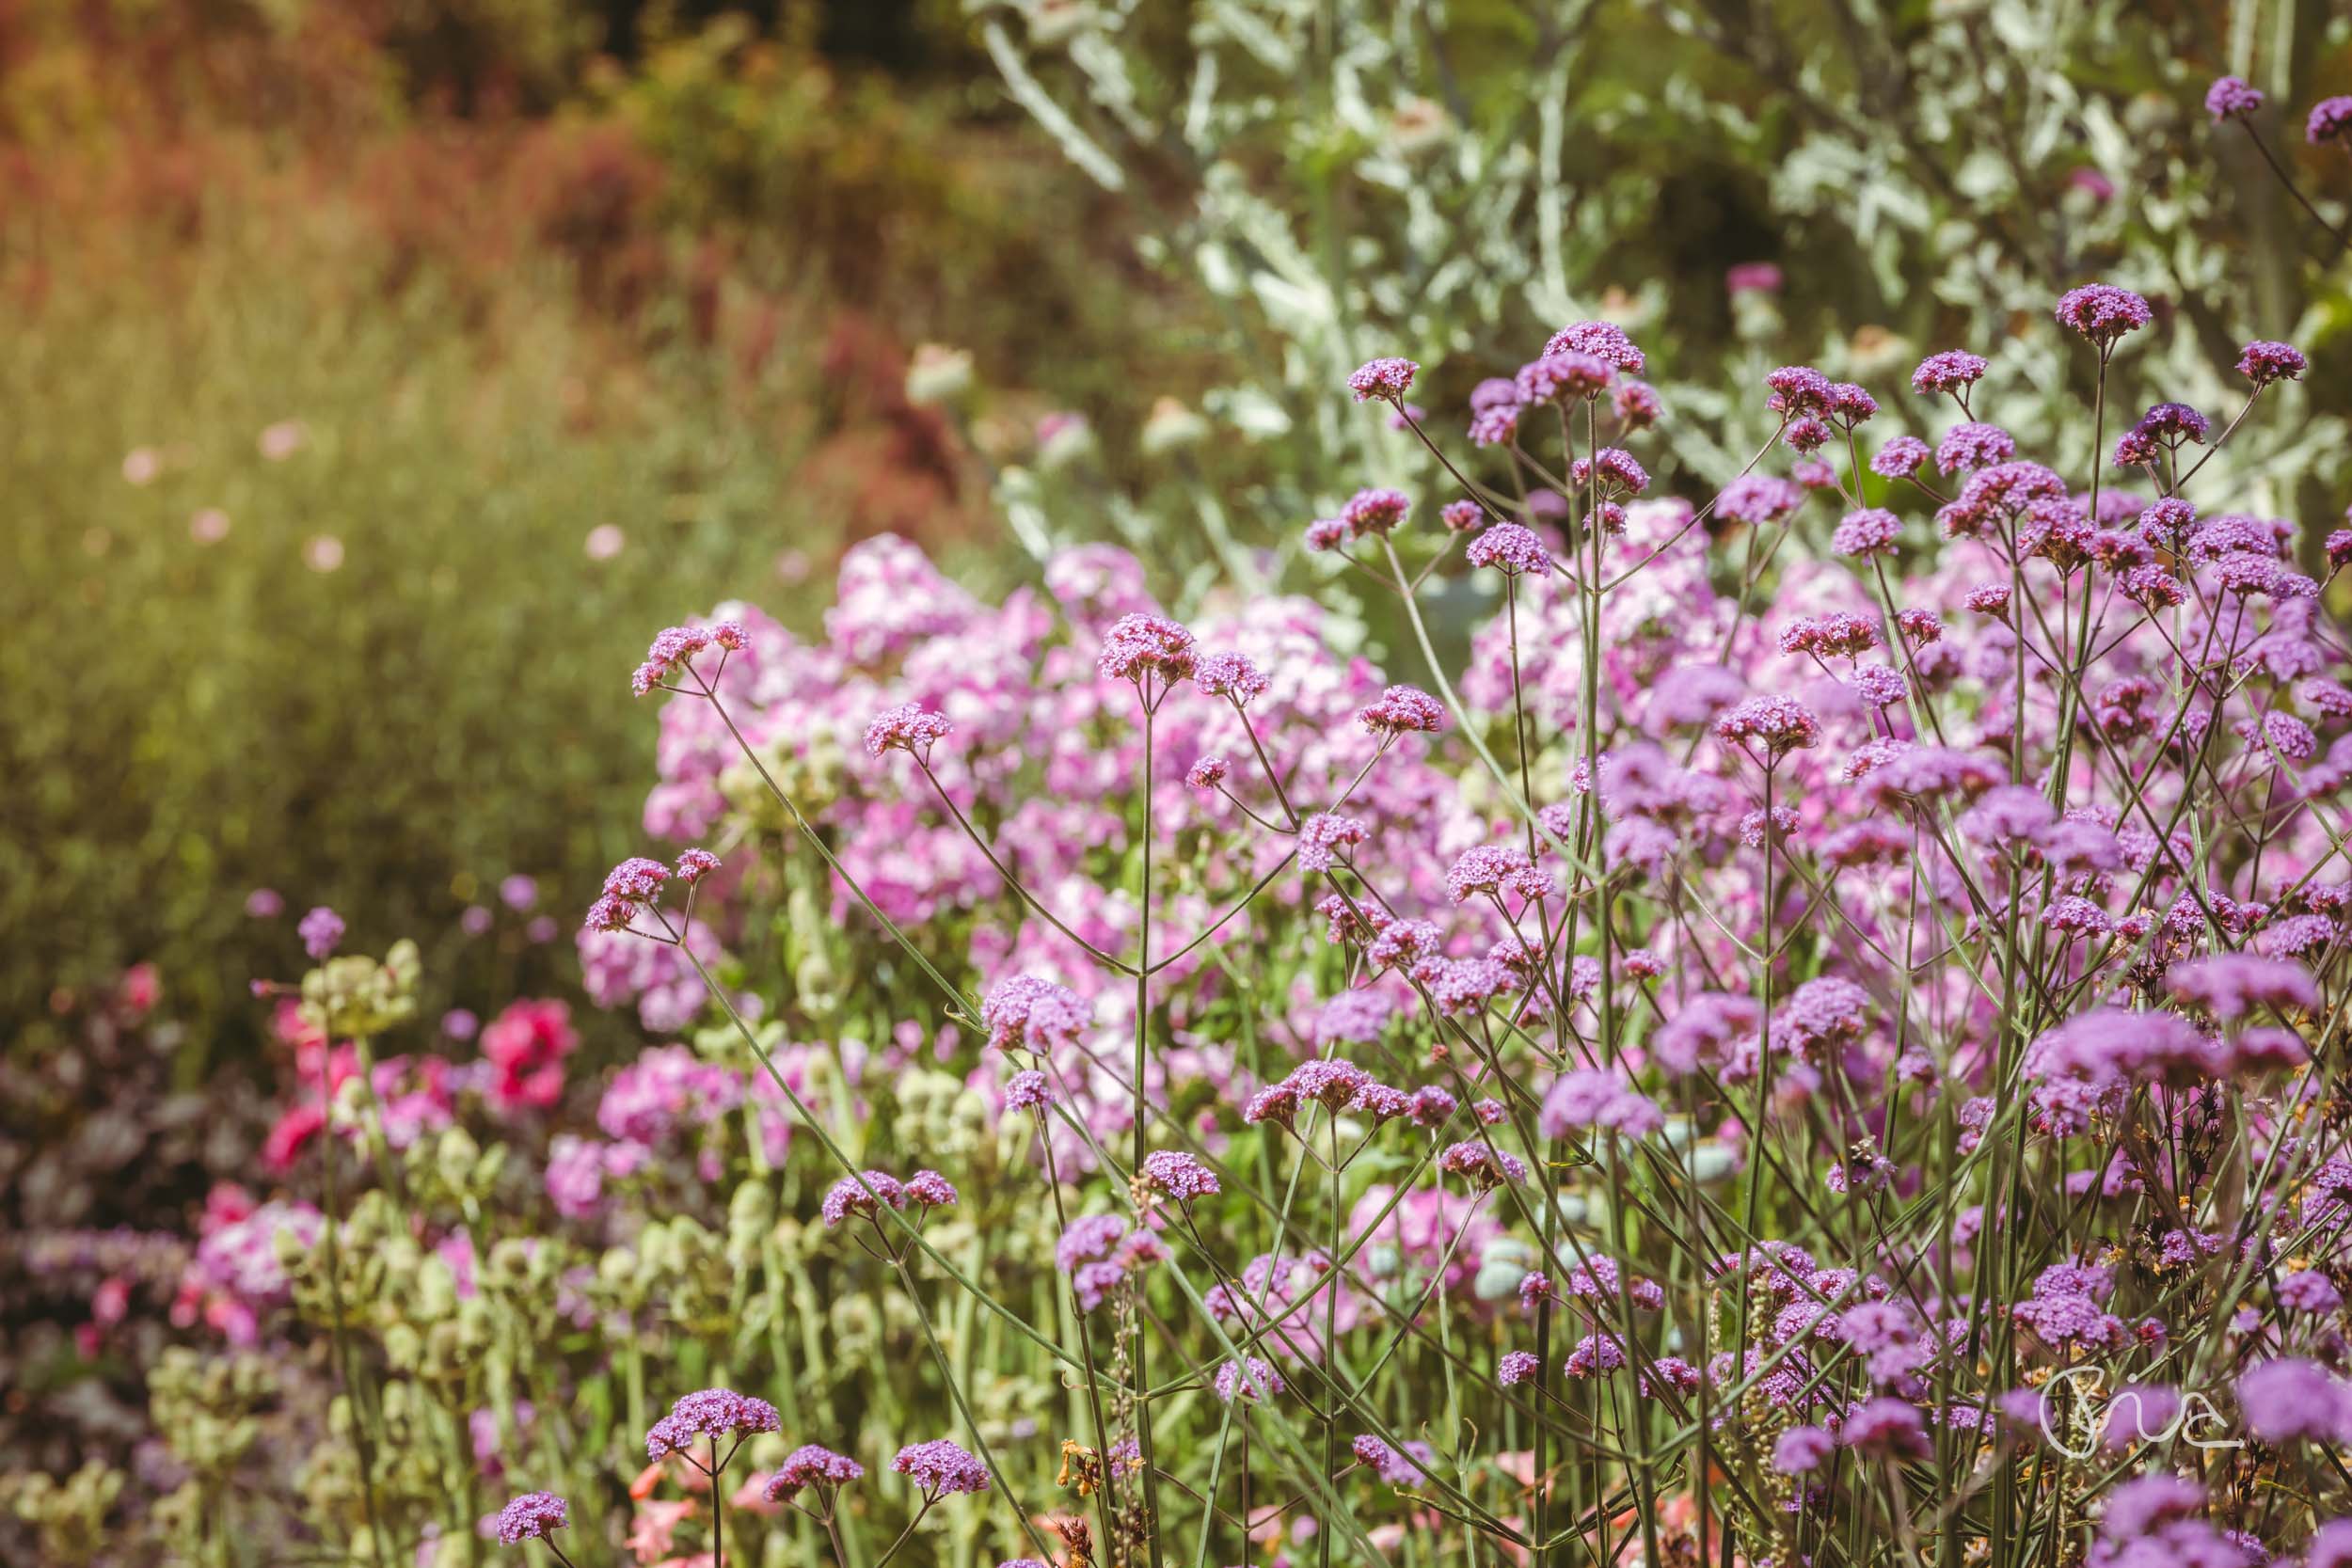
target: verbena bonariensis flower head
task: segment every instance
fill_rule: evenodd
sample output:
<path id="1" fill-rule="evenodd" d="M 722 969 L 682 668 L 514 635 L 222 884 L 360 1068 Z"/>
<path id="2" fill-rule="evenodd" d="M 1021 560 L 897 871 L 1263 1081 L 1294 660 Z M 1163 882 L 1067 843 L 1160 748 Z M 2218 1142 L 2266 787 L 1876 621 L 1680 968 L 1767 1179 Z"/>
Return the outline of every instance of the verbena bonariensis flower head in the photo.
<path id="1" fill-rule="evenodd" d="M 1245 656 L 1235 653 L 1222 653 L 1203 657 L 1196 665 L 1194 680 L 1200 689 L 1212 695 L 1225 696 L 1239 705 L 1246 705 L 1251 701 L 1265 694 L 1271 684 L 1268 676 Z"/>
<path id="2" fill-rule="evenodd" d="M 1760 746 L 1767 762 L 1775 764 L 1790 751 L 1811 748 L 1820 742 L 1820 721 L 1809 710 L 1790 698 L 1775 696 L 1755 696 L 1740 702 L 1717 719 L 1713 727 L 1719 738 L 1752 752 Z"/>
<path id="3" fill-rule="evenodd" d="M 1221 1192 L 1221 1183 L 1215 1172 L 1188 1152 L 1163 1149 L 1147 1155 L 1142 1164 L 1140 1184 L 1151 1192 L 1184 1203 Z"/>
<path id="4" fill-rule="evenodd" d="M 2209 87 L 2204 100 L 2205 107 L 2216 124 L 2229 119 L 2249 116 L 2260 109 L 2265 102 L 2265 95 L 2235 75 L 2225 75 L 2215 80 Z"/>
<path id="5" fill-rule="evenodd" d="M 1603 494 L 1621 496 L 1637 495 L 1648 487 L 1649 478 L 1645 470 L 1630 454 L 1618 448 L 1601 448 L 1592 458 L 1576 458 L 1571 466 L 1571 483 L 1580 490 L 1596 482 Z"/>
<path id="6" fill-rule="evenodd" d="M 2335 96 L 2322 100 L 2313 105 L 2307 116 L 2306 132 L 2308 142 L 2315 146 L 2333 140 L 2352 140 L 2352 96 Z"/>
<path id="7" fill-rule="evenodd" d="M 663 889 L 675 874 L 691 888 L 701 881 L 719 863 L 706 851 L 691 850 L 681 857 L 677 872 L 649 857 L 632 857 L 618 863 L 605 879 L 599 897 L 591 905 L 584 923 L 587 929 L 603 933 L 637 930 L 631 924 L 639 915 L 659 905 Z M 644 935 L 658 936 L 653 932 L 644 930 Z"/>
<path id="8" fill-rule="evenodd" d="M 1832 550 L 1840 557 L 1870 559 L 1891 554 L 1901 534 L 1900 520 L 1888 510 L 1870 508 L 1851 513 L 1839 522 L 1833 534 Z M 1914 441 L 1918 450 L 1915 457 L 1911 457 L 1901 471 L 1907 474 L 1926 459 L 1925 444 Z"/>
<path id="9" fill-rule="evenodd" d="M 1527 1180 L 1528 1170 L 1523 1161 L 1512 1154 L 1484 1142 L 1467 1141 L 1449 1146 L 1438 1157 L 1438 1165 L 1442 1172 L 1465 1178 L 1476 1192 L 1489 1192 L 1505 1183 L 1520 1183 Z"/>
<path id="10" fill-rule="evenodd" d="M 553 1530 L 565 1526 L 568 1520 L 568 1506 L 565 1498 L 544 1491 L 518 1495 L 501 1507 L 496 1518 L 494 1528 L 497 1539 L 503 1544 L 517 1544 L 527 1540 L 545 1539 Z"/>
<path id="11" fill-rule="evenodd" d="M 788 1500 L 806 1488 L 836 1488 L 863 1479 L 866 1470 L 857 1461 L 817 1445 L 803 1445 L 791 1452 L 766 1483 L 763 1494 L 770 1502 Z"/>
<path id="12" fill-rule="evenodd" d="M 2257 387 L 2266 386 L 2280 380 L 2298 380 L 2308 366 L 2304 354 L 2289 344 L 2274 341 L 2255 340 L 2246 343 L 2237 364 L 2237 370 Z"/>
<path id="13" fill-rule="evenodd" d="M 866 727 L 863 744 L 868 755 L 879 757 L 892 750 L 904 750 L 927 765 L 932 746 L 951 731 L 952 725 L 944 714 L 925 710 L 918 704 L 908 703 L 879 713 Z"/>
<path id="14" fill-rule="evenodd" d="M 1073 1044 L 1092 1022 L 1092 1006 L 1068 988 L 1038 976 L 1023 974 L 1000 982 L 982 1002 L 981 1022 L 989 1030 L 989 1045 L 1001 1050 L 1022 1049 L 1042 1055 Z"/>
<path id="15" fill-rule="evenodd" d="M 1411 387 L 1420 368 L 1413 360 L 1391 356 L 1370 360 L 1349 375 L 1347 384 L 1358 403 L 1377 400 L 1393 404 L 1401 401 Z"/>
<path id="16" fill-rule="evenodd" d="M 1394 685 L 1388 687 L 1379 700 L 1363 707 L 1357 717 L 1366 731 L 1374 735 L 1391 737 L 1413 733 L 1435 733 L 1444 726 L 1445 706 L 1433 695 L 1408 685 Z"/>
<path id="17" fill-rule="evenodd" d="M 901 1448 L 891 1461 L 891 1470 L 911 1479 L 930 1502 L 950 1495 L 975 1494 L 990 1488 L 989 1469 L 980 1460 L 949 1439 L 936 1439 Z"/>
<path id="18" fill-rule="evenodd" d="M 1874 475 L 1890 480 L 1912 478 L 1930 458 L 1931 450 L 1922 438 L 1907 435 L 1893 437 L 1886 441 L 1872 457 L 1869 466 Z"/>
<path id="19" fill-rule="evenodd" d="M 916 1172 L 902 1184 L 905 1199 L 926 1210 L 955 1205 L 958 1201 L 957 1190 L 944 1176 L 934 1170 L 924 1169 Z"/>
<path id="20" fill-rule="evenodd" d="M 1630 1086 L 1617 1072 L 1603 1069 L 1581 1069 L 1560 1075 L 1546 1094 L 1536 1125 L 1546 1138 L 1564 1138 L 1584 1131 L 1612 1131 L 1637 1138 L 1662 1130 L 1665 1116 L 1655 1102 Z"/>
<path id="21" fill-rule="evenodd" d="M 1097 669 L 1104 678 L 1138 682 L 1151 675 L 1169 684 L 1188 678 L 1195 668 L 1194 636 L 1187 628 L 1166 617 L 1144 613 L 1131 613 L 1119 618 L 1104 635 L 1097 659 Z"/>
<path id="22" fill-rule="evenodd" d="M 1588 355 L 1629 374 L 1642 374 L 1645 369 L 1645 356 L 1616 325 L 1602 321 L 1581 321 L 1562 328 L 1548 341 L 1544 353 L 1548 356 L 1569 354 Z"/>
<path id="23" fill-rule="evenodd" d="M 2106 350 L 2126 334 L 2149 325 L 2153 315 L 2146 299 L 2133 292 L 2111 284 L 2096 283 L 2071 289 L 2059 300 L 2053 310 L 2057 321 Z"/>
<path id="24" fill-rule="evenodd" d="M 1310 871 L 1328 871 L 1340 863 L 1343 850 L 1363 844 L 1367 835 L 1363 825 L 1357 819 L 1332 813 L 1318 813 L 1307 818 L 1299 828 L 1297 855 L 1299 865 Z"/>
<path id="25" fill-rule="evenodd" d="M 771 1403 L 724 1388 L 711 1388 L 686 1395 L 675 1402 L 670 1413 L 656 1422 L 646 1434 L 647 1456 L 658 1461 L 675 1452 L 692 1460 L 695 1440 L 737 1439 L 780 1430 L 779 1417 Z"/>
<path id="26" fill-rule="evenodd" d="M 1471 565 L 1494 568 L 1508 577 L 1547 575 L 1552 569 L 1552 557 L 1539 536 L 1531 529 L 1518 523 L 1500 523 L 1478 534 L 1466 548 L 1466 558 Z"/>
<path id="27" fill-rule="evenodd" d="M 820 1206 L 820 1214 L 826 1227 L 837 1227 L 853 1217 L 876 1218 L 882 1207 L 903 1211 L 909 1196 L 905 1187 L 896 1178 L 879 1170 L 866 1170 L 858 1175 L 842 1178 L 830 1188 Z"/>
<path id="28" fill-rule="evenodd" d="M 1986 373 L 1988 363 L 1982 356 L 1961 350 L 1946 350 L 1928 356 L 1915 370 L 1911 378 L 1914 388 L 1923 394 L 1947 394 L 1961 396 Z"/>
<path id="29" fill-rule="evenodd" d="M 1346 538 L 1351 541 L 1391 532 L 1405 522 L 1410 511 L 1410 499 L 1401 491 L 1386 486 L 1357 491 L 1343 507 L 1339 518 Z"/>
<path id="30" fill-rule="evenodd" d="M 1825 416 L 1832 410 L 1833 382 L 1812 366 L 1793 365 L 1781 367 L 1769 372 L 1763 380 L 1770 393 L 1767 407 L 1793 420 Z"/>
<path id="31" fill-rule="evenodd" d="M 695 657 L 715 646 L 724 654 L 748 647 L 748 635 L 739 622 L 722 621 L 709 627 L 694 626 L 666 627 L 654 638 L 646 657 L 632 674 L 631 688 L 640 697 L 683 674 L 692 675 Z"/>
<path id="32" fill-rule="evenodd" d="M 1547 355 L 1519 368 L 1513 381 L 1521 405 L 1561 404 L 1596 398 L 1609 387 L 1614 372 L 1607 361 L 1590 355 L 1571 351 Z"/>
<path id="33" fill-rule="evenodd" d="M 1213 1380 L 1217 1399 L 1231 1405 L 1238 1399 L 1251 1404 L 1265 1402 L 1284 1392 L 1286 1386 L 1279 1370 L 1268 1361 L 1253 1356 L 1244 1360 L 1229 1360 L 1220 1365 Z"/>

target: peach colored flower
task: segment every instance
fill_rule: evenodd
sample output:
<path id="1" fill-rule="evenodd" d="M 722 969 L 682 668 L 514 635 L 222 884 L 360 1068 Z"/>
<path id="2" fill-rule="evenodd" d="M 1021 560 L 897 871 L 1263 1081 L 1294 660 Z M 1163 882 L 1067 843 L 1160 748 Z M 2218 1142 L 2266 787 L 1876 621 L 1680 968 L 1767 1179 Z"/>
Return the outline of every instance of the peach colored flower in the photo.
<path id="1" fill-rule="evenodd" d="M 679 1524 L 695 1513 L 698 1506 L 692 1499 L 669 1501 L 648 1499 L 639 1505 L 627 1544 L 641 1564 L 652 1564 L 672 1551 L 674 1535 Z"/>

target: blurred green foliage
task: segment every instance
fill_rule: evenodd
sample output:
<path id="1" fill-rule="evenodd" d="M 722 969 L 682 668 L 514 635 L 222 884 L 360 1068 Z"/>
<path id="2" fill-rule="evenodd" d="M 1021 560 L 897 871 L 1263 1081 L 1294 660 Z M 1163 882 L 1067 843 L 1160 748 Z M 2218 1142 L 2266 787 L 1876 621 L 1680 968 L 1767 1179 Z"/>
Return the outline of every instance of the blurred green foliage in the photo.
<path id="1" fill-rule="evenodd" d="M 0 597 L 12 634 L 1 644 L 0 754 L 13 781 L 0 855 L 0 923 L 12 932 L 0 1004 L 21 1018 L 55 989 L 94 985 L 132 959 L 154 958 L 199 1015 L 237 1005 L 248 975 L 283 973 L 299 958 L 290 922 L 311 902 L 339 906 L 360 939 L 454 937 L 457 913 L 509 872 L 542 876 L 566 935 L 590 866 L 623 853 L 654 734 L 628 704 L 625 678 L 652 626 L 772 578 L 777 555 L 824 526 L 789 504 L 788 483 L 812 436 L 788 361 L 735 383 L 706 374 L 691 350 L 607 364 L 550 267 L 519 278 L 487 319 L 467 319 L 433 278 L 389 293 L 337 285 L 333 257 L 303 252 L 324 241 L 233 224 L 170 282 L 59 283 L 17 331 L 1 374 L 0 486 L 11 499 Z M 282 888 L 290 909 L 275 923 L 246 918 L 246 889 Z M 618 554 L 590 559 L 591 530 L 618 529 Z M 534 958 L 509 984 L 546 986 L 557 971 Z M 273 462 L 260 448 L 270 427 L 295 450 Z"/>

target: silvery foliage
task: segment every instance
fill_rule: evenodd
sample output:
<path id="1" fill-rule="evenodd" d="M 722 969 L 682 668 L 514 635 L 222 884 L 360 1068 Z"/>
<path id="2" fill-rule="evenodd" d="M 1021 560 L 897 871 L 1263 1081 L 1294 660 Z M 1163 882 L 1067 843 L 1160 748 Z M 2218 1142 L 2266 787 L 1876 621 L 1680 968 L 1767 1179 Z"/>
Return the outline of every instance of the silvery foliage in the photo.
<path id="1" fill-rule="evenodd" d="M 1164 218 L 1144 243 L 1146 258 L 1204 289 L 1224 309 L 1233 362 L 1253 372 L 1203 400 L 1213 424 L 1254 448 L 1268 489 L 1244 499 L 1252 516 L 1303 523 L 1359 484 L 1427 477 L 1419 449 L 1327 394 L 1360 360 L 1387 352 L 1506 375 L 1561 322 L 1606 313 L 1648 345 L 1669 420 L 1655 437 L 1702 481 L 1734 473 L 1772 430 L 1756 388 L 1765 369 L 1795 356 L 1869 386 L 1886 406 L 1871 442 L 1906 430 L 1934 438 L 1950 419 L 1907 392 L 1908 370 L 1924 352 L 1961 345 L 1986 353 L 2021 441 L 2047 436 L 2079 371 L 2058 335 L 2011 329 L 2045 314 L 2062 289 L 2097 277 L 2180 305 L 2194 327 L 2131 353 L 2111 388 L 2107 441 L 2156 397 L 2194 403 L 2223 425 L 2245 396 L 2231 367 L 2245 338 L 2272 335 L 2310 344 L 2323 323 L 2281 317 L 2299 259 L 2318 252 L 2234 127 L 2210 128 L 2201 107 L 2212 39 L 2172 39 L 2134 1 L 1941 0 L 1927 8 L 1843 0 L 1810 18 L 1714 0 L 1668 0 L 1632 14 L 1588 0 L 1488 7 L 1454 0 L 1196 0 L 1174 58 L 1165 16 L 1141 0 L 971 0 L 978 33 L 1007 88 L 1088 178 Z M 1874 293 L 1807 353 L 1763 297 L 1744 303 L 1730 341 L 1691 341 L 1676 332 L 1666 281 L 1613 272 L 1613 245 L 1652 224 L 1657 194 L 1644 145 L 1670 135 L 1676 150 L 1760 171 L 1790 257 L 1820 258 Z M 2344 427 L 2292 386 L 2212 464 L 2205 510 L 2290 511 L 2296 483 L 2338 466 Z M 2224 62 L 2272 92 L 2267 133 L 2287 135 L 2296 5 L 2287 4 L 2267 34 L 2241 6 Z M 1005 496 L 1032 544 L 1060 543 L 1026 474 L 1011 473 Z M 1657 40 L 1655 73 L 1629 80 L 1621 30 L 1631 23 Z M 1477 40 L 1481 74 L 1463 75 L 1464 39 Z"/>

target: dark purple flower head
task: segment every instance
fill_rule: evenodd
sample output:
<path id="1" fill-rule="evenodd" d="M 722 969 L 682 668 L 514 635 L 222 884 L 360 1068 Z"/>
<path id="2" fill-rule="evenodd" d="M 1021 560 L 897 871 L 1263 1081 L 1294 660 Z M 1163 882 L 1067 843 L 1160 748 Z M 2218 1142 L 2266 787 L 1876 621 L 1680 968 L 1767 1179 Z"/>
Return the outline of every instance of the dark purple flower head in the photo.
<path id="1" fill-rule="evenodd" d="M 1564 1371 L 1572 1378 L 1591 1378 L 1604 1375 L 1626 1365 L 1627 1358 L 1623 1343 L 1613 1334 L 1595 1333 L 1584 1336 L 1574 1347 L 1564 1364 Z"/>
<path id="2" fill-rule="evenodd" d="M 1402 1452 L 1374 1435 L 1364 1434 L 1352 1439 L 1351 1449 L 1358 1462 L 1374 1470 L 1381 1480 L 1395 1488 L 1425 1484 L 1434 1475 L 1435 1450 L 1428 1443 L 1419 1440 L 1408 1440 L 1402 1445 Z"/>
<path id="3" fill-rule="evenodd" d="M 1350 540 L 1390 532 L 1405 521 L 1410 510 L 1410 500 L 1402 491 L 1387 487 L 1375 487 L 1357 491 L 1342 508 L 1339 518 Z"/>
<path id="4" fill-rule="evenodd" d="M 501 1544 L 516 1544 L 528 1540 L 547 1538 L 550 1531 L 567 1525 L 568 1508 L 565 1498 L 545 1492 L 532 1492 L 514 1497 L 501 1509 L 496 1518 L 495 1532 Z"/>
<path id="5" fill-rule="evenodd" d="M 2136 293 L 2109 284 L 2098 283 L 2075 288 L 2063 294 L 2053 311 L 2058 322 L 2104 348 L 2108 347 L 2129 332 L 2147 325 L 2153 317 L 2148 302 Z"/>
<path id="6" fill-rule="evenodd" d="M 785 1501 L 807 1487 L 837 1487 L 863 1479 L 866 1470 L 857 1461 L 817 1445 L 804 1445 L 792 1451 L 766 1484 L 765 1496 L 770 1502 Z"/>
<path id="7" fill-rule="evenodd" d="M 1785 428 L 1783 438 L 1791 449 L 1800 453 L 1815 452 L 1827 444 L 1836 435 L 1831 426 L 1823 420 L 1808 415 L 1792 420 Z M 1798 482 L 1812 487 L 1821 487 L 1807 474 L 1808 465 L 1799 464 L 1794 467 Z"/>
<path id="8" fill-rule="evenodd" d="M 1620 371 L 1638 375 L 1645 370 L 1645 356 L 1620 327 L 1603 321 L 1583 321 L 1565 326 L 1549 340 L 1544 353 L 1548 356 L 1575 353 L 1593 356 Z"/>
<path id="9" fill-rule="evenodd" d="M 711 1388 L 684 1396 L 649 1430 L 646 1446 L 649 1457 L 657 1461 L 674 1452 L 691 1456 L 695 1438 L 738 1437 L 780 1431 L 780 1418 L 770 1402 L 723 1388 Z"/>
<path id="10" fill-rule="evenodd" d="M 718 857 L 707 850 L 696 847 L 683 851 L 676 862 L 675 874 L 678 879 L 690 885 L 697 884 L 707 877 L 719 869 L 722 863 Z"/>
<path id="11" fill-rule="evenodd" d="M 1988 369 L 1988 363 L 1982 356 L 1961 350 L 1947 350 L 1931 355 L 1916 367 L 1911 379 L 1915 390 L 1923 394 L 1960 393 L 1981 378 Z"/>
<path id="12" fill-rule="evenodd" d="M 1398 403 L 1410 388 L 1420 368 L 1416 362 L 1403 357 L 1391 356 L 1372 359 L 1349 375 L 1347 384 L 1358 403 L 1376 400 Z"/>
<path id="13" fill-rule="evenodd" d="M 2235 117 L 2250 115 L 2264 104 L 2265 95 L 2237 76 L 2226 75 L 2215 80 L 2208 88 L 2204 103 L 2215 123 Z"/>
<path id="14" fill-rule="evenodd" d="M 892 1459 L 891 1469 L 911 1479 L 930 1501 L 954 1494 L 975 1494 L 988 1489 L 990 1482 L 988 1468 L 980 1460 L 950 1440 L 939 1439 L 902 1448 Z"/>
<path id="15" fill-rule="evenodd" d="M 1865 388 L 1853 383 L 1835 383 L 1831 386 L 1828 415 L 1840 429 L 1848 432 L 1875 416 L 1879 410 L 1879 404 Z"/>
<path id="16" fill-rule="evenodd" d="M 2323 100 L 2313 105 L 2307 118 L 2306 128 L 2308 142 L 2315 146 L 2332 139 L 2352 139 L 2352 96 L 2334 96 Z"/>
<path id="17" fill-rule="evenodd" d="M 1027 1069 L 1014 1074 L 1005 1083 L 1004 1102 L 1008 1109 L 1038 1109 L 1051 1103 L 1052 1096 L 1049 1083 L 1042 1070 Z"/>
<path id="18" fill-rule="evenodd" d="M 2255 340 L 2244 345 L 2236 369 L 2258 388 L 2277 381 L 2299 379 L 2308 365 L 2304 355 L 2290 344 L 2274 341 Z"/>
<path id="19" fill-rule="evenodd" d="M 2209 421 L 2197 410 L 2182 404 L 2168 402 L 2150 406 L 2132 432 L 2160 445 L 2176 448 L 2184 442 L 2204 443 L 2210 433 Z"/>
<path id="20" fill-rule="evenodd" d="M 1783 366 L 1768 373 L 1764 379 L 1771 393 L 1767 405 L 1772 410 L 1793 418 L 1826 415 L 1831 409 L 1833 384 L 1819 371 L 1809 366 Z"/>

